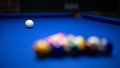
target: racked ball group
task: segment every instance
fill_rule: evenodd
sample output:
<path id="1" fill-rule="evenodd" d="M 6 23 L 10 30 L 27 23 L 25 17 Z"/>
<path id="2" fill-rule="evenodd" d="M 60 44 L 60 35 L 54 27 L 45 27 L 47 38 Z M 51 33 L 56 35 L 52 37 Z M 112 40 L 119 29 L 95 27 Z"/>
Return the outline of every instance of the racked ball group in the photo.
<path id="1" fill-rule="evenodd" d="M 87 39 L 86 39 L 82 36 L 75 36 L 71 34 L 67 35 L 63 33 L 58 33 L 53 35 L 52 35 L 44 39 L 37 40 L 34 44 L 34 50 L 37 55 L 41 57 L 50 56 L 54 56 L 58 57 L 68 55 L 73 56 L 77 56 L 82 54 L 89 55 L 98 55 L 96 54 L 105 55 L 110 55 L 112 51 L 113 48 L 111 43 L 106 39 L 105 38 L 101 39 L 97 38 L 99 37 L 93 36 L 92 36 Z"/>

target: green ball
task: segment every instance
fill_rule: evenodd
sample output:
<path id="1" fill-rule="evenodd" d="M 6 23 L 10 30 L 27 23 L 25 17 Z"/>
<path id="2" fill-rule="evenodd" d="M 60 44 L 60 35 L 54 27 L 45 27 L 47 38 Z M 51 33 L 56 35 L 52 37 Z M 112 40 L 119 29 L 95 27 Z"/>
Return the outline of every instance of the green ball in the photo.
<path id="1" fill-rule="evenodd" d="M 68 54 L 72 56 L 76 56 L 80 55 L 80 53 L 78 45 L 74 43 L 71 41 L 70 43 L 69 41 L 68 53 Z"/>

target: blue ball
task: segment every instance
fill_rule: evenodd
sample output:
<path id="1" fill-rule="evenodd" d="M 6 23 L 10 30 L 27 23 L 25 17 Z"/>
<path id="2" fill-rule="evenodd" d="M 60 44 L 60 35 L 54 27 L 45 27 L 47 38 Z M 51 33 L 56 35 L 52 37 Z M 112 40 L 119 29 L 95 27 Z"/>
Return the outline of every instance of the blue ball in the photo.
<path id="1" fill-rule="evenodd" d="M 104 37 L 101 41 L 102 44 L 100 45 L 104 47 L 104 50 L 102 52 L 103 55 L 107 55 L 107 56 L 111 55 L 113 48 L 112 43 L 106 39 Z"/>
<path id="2" fill-rule="evenodd" d="M 50 47 L 51 45 L 51 55 L 55 57 L 61 57 L 65 55 L 65 52 L 63 46 L 57 44 L 55 45 L 51 44 Z"/>

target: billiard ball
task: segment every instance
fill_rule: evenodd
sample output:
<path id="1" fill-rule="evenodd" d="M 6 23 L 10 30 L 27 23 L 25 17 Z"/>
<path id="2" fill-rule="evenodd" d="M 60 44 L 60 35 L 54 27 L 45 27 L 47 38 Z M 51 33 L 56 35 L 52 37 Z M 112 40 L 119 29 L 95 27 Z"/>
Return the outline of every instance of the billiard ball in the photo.
<path id="1" fill-rule="evenodd" d="M 74 43 L 77 44 L 81 52 L 84 51 L 86 45 L 86 41 L 84 37 L 82 36 L 79 36 L 75 37 Z"/>
<path id="2" fill-rule="evenodd" d="M 87 41 L 86 47 L 84 52 L 86 53 L 84 54 L 91 56 L 95 56 L 97 53 L 97 48 L 100 44 L 100 39 L 99 38 L 95 36 L 92 36 L 88 38 Z"/>
<path id="3" fill-rule="evenodd" d="M 87 43 L 85 50 L 84 51 L 85 55 L 91 56 L 95 56 L 97 53 L 97 48 L 95 46 L 91 45 L 88 45 Z"/>
<path id="4" fill-rule="evenodd" d="M 35 23 L 31 20 L 27 20 L 26 19 L 25 24 L 27 28 L 32 28 L 34 24 Z"/>
<path id="5" fill-rule="evenodd" d="M 64 37 L 69 41 L 73 41 L 75 38 L 76 37 L 72 34 L 69 34 Z"/>
<path id="6" fill-rule="evenodd" d="M 44 40 L 37 40 L 34 44 L 34 50 L 37 56 L 40 57 L 47 57 L 49 54 L 51 49 L 50 48 L 49 44 Z"/>
<path id="7" fill-rule="evenodd" d="M 87 39 L 88 44 L 96 46 L 100 45 L 100 39 L 96 36 L 92 36 L 88 38 L 88 41 Z"/>
<path id="8" fill-rule="evenodd" d="M 68 51 L 69 47 L 70 44 L 73 43 L 73 42 L 75 38 L 76 37 L 72 34 L 69 34 L 65 36 L 63 42 L 65 42 L 67 44 L 65 48 L 66 51 Z"/>
<path id="9" fill-rule="evenodd" d="M 66 36 L 65 35 L 64 33 L 59 33 L 55 34 L 46 38 L 47 41 L 52 44 L 56 44 L 62 39 Z"/>
<path id="10" fill-rule="evenodd" d="M 73 56 L 79 56 L 80 54 L 79 48 L 77 43 L 75 43 L 75 37 L 70 35 L 71 36 L 67 36 L 69 37 L 67 38 L 69 43 L 67 48 L 66 49 L 66 50 L 68 54 L 68 55 Z"/>
<path id="11" fill-rule="evenodd" d="M 71 43 L 69 43 L 68 51 L 68 55 L 73 56 L 79 56 L 80 54 L 79 48 L 78 48 L 77 44 Z"/>
<path id="12" fill-rule="evenodd" d="M 58 32 L 60 33 L 54 34 L 59 36 L 62 37 L 66 36 L 66 34 L 62 32 Z"/>
<path id="13" fill-rule="evenodd" d="M 64 49 L 67 53 L 68 45 L 69 47 L 69 42 L 65 36 L 64 38 L 63 38 L 60 40 L 59 40 L 58 44 L 62 46 L 63 46 Z"/>
<path id="14" fill-rule="evenodd" d="M 111 55 L 111 53 L 113 49 L 112 43 L 105 38 L 102 38 L 101 41 L 101 48 L 99 48 L 99 50 L 102 55 L 106 55 L 107 56 Z"/>
<path id="15" fill-rule="evenodd" d="M 55 44 L 50 44 L 51 50 L 51 56 L 56 57 L 62 57 L 66 54 L 65 53 L 63 46 L 62 46 L 58 44 L 57 44 L 53 45 Z"/>

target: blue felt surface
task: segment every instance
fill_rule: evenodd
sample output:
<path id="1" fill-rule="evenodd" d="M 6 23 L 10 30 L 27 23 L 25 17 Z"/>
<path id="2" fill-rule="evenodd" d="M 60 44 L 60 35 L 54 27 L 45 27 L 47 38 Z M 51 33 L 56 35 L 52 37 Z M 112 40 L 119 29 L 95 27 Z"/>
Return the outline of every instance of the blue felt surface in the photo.
<path id="1" fill-rule="evenodd" d="M 26 29 L 24 23 L 28 18 L 10 18 L 0 19 L 0 68 L 66 68 L 64 67 L 69 68 L 119 68 L 120 66 L 120 26 L 104 23 L 97 21 L 92 20 L 83 18 L 75 18 L 71 17 L 61 18 L 43 18 L 37 17 L 39 18 L 31 18 L 34 22 L 35 24 L 33 28 L 31 29 Z M 89 36 L 95 35 L 99 37 L 100 38 L 106 37 L 107 38 L 113 43 L 113 47 L 114 47 L 112 54 L 110 57 L 101 57 L 103 56 L 96 57 L 92 57 L 82 56 L 78 58 L 67 57 L 59 59 L 55 58 L 49 58 L 42 60 L 37 60 L 33 51 L 33 42 L 34 42 L 38 39 L 46 37 L 55 33 L 57 33 L 58 32 L 64 32 L 67 34 L 71 33 L 75 35 L 82 35 L 86 38 L 91 37 Z"/>

